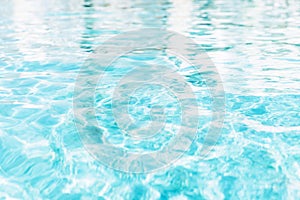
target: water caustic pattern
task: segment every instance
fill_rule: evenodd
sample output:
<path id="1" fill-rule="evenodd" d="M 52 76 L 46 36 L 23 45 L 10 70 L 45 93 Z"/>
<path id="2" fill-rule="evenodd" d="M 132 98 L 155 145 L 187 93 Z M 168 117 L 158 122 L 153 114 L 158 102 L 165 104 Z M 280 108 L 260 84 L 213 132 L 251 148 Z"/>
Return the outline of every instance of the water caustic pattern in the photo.
<path id="1" fill-rule="evenodd" d="M 14 0 L 2 2 L 0 8 L 0 191 L 0 199 L 300 199 L 300 175 L 300 47 L 300 2 L 295 0 L 250 1 L 236 0 L 195 1 L 185 0 L 153 1 L 85 1 L 73 0 L 68 2 L 56 0 L 50 2 Z M 149 152 L 158 151 L 172 139 L 181 121 L 181 110 L 175 95 L 158 86 L 136 88 L 129 100 L 128 111 L 135 120 L 136 124 L 145 125 L 151 118 L 151 105 L 162 104 L 166 109 L 166 128 L 164 132 L 145 141 L 123 133 L 114 121 L 110 96 L 121 77 L 133 66 L 158 66 L 169 65 L 180 69 L 180 73 L 195 92 L 199 107 L 199 125 L 197 134 L 188 150 L 175 162 L 151 173 L 128 173 L 117 171 L 98 162 L 84 147 L 74 122 L 73 102 L 75 82 L 79 71 L 100 44 L 108 39 L 121 33 L 142 28 L 157 28 L 175 31 L 194 40 L 208 55 L 218 70 L 223 82 L 226 100 L 226 115 L 221 135 L 213 149 L 206 157 L 200 157 L 200 150 L 210 128 L 209 123 L 212 117 L 212 99 L 202 74 L 194 73 L 186 62 L 174 54 L 154 50 L 133 52 L 122 56 L 111 64 L 113 68 L 107 71 L 95 91 L 95 107 L 98 129 L 102 131 L 101 137 L 95 137 L 95 144 L 105 141 L 133 152 Z"/>

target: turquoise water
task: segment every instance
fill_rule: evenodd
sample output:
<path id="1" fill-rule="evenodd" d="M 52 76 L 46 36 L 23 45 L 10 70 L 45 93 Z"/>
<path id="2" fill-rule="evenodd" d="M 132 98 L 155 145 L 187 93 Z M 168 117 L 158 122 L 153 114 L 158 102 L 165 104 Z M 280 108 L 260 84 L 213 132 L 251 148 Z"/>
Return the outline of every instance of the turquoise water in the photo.
<path id="1" fill-rule="evenodd" d="M 197 1 L 181 0 L 148 2 L 144 1 L 105 1 L 97 2 L 72 0 L 67 2 L 57 0 L 49 2 L 19 1 L 6 1 L 0 8 L 0 199 L 300 199 L 300 67 L 300 4 L 297 0 L 275 1 L 244 1 L 240 0 L 222 1 Z M 203 159 L 199 159 L 199 152 L 210 116 L 211 100 L 201 78 L 194 74 L 186 74 L 187 80 L 197 88 L 202 112 L 198 135 L 188 151 L 178 160 L 169 166 L 151 173 L 137 174 L 118 172 L 97 162 L 86 150 L 83 146 L 74 123 L 73 102 L 74 87 L 77 75 L 85 61 L 102 42 L 118 34 L 127 31 L 150 27 L 172 30 L 194 39 L 207 53 L 217 68 L 222 79 L 226 97 L 226 115 L 221 135 L 214 149 Z M 134 151 L 156 151 L 172 137 L 172 128 L 162 137 L 144 144 L 137 144 L 123 137 L 111 121 L 109 113 L 102 113 L 100 109 L 97 118 L 109 142 Z M 175 66 L 187 67 L 184 63 L 171 56 L 149 51 L 125 56 L 113 63 L 116 66 L 130 66 L 146 64 L 162 64 L 167 60 Z M 138 106 L 128 108 L 142 124 L 149 119 L 148 110 L 143 108 L 154 101 L 142 95 L 157 96 L 156 87 L 143 91 L 136 90 L 136 96 L 144 99 L 138 102 L 134 97 L 130 100 Z M 99 84 L 95 106 L 99 108 L 108 106 L 103 96 L 112 91 L 114 72 L 107 72 L 106 90 L 104 85 Z M 158 102 L 170 102 L 169 119 L 171 125 L 176 125 L 179 118 L 176 103 L 171 97 L 158 95 Z"/>

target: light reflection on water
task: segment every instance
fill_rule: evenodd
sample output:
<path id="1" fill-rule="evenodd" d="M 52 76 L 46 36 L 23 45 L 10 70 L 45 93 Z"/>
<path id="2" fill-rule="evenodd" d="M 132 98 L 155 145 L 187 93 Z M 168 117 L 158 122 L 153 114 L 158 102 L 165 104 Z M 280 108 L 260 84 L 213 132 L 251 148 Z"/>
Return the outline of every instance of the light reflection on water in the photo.
<path id="1" fill-rule="evenodd" d="M 134 1 L 84 1 L 74 0 L 66 2 L 56 0 L 47 2 L 16 0 L 3 3 L 0 9 L 0 58 L 0 197 L 28 198 L 90 198 L 101 197 L 109 199 L 148 199 L 167 198 L 242 199 L 263 198 L 270 199 L 295 199 L 299 196 L 300 178 L 299 174 L 300 150 L 300 105 L 299 53 L 300 5 L 296 0 L 276 1 L 245 1 L 241 0 L 223 1 L 199 1 L 181 0 L 145 2 L 140 0 Z M 73 87 L 77 72 L 84 60 L 103 41 L 122 32 L 148 27 L 167 28 L 192 38 L 206 51 L 217 67 L 223 80 L 226 94 L 227 117 L 222 136 L 214 151 L 204 160 L 197 160 L 197 147 L 202 143 L 200 138 L 192 146 L 190 151 L 170 168 L 148 175 L 133 175 L 119 173 L 97 164 L 82 147 L 73 123 L 72 106 Z"/>

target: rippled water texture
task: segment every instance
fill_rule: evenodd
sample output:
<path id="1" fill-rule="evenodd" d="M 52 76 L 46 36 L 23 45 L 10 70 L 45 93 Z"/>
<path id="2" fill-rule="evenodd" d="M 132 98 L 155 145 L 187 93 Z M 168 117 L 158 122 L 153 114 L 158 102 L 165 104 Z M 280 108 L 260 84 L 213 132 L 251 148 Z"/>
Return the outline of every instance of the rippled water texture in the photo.
<path id="1" fill-rule="evenodd" d="M 0 11 L 0 178 L 0 199 L 153 199 L 300 199 L 300 193 L 300 14 L 300 2 L 296 0 L 247 0 L 201 0 L 144 1 L 140 0 L 124 1 L 88 1 L 70 0 L 37 1 L 13 0 L 1 2 Z M 205 50 L 217 67 L 222 78 L 226 94 L 226 117 L 222 134 L 212 152 L 204 159 L 199 159 L 198 155 L 202 140 L 201 131 L 207 128 L 204 124 L 199 134 L 187 153 L 171 166 L 148 174 L 128 174 L 115 171 L 96 162 L 83 147 L 75 128 L 72 107 L 75 80 L 79 69 L 87 58 L 99 44 L 111 37 L 123 32 L 147 27 L 168 29 L 192 38 Z M 110 142 L 134 150 L 140 148 L 111 135 L 116 127 L 106 125 L 99 117 L 99 124 L 104 126 Z M 116 64 L 142 62 L 157 62 L 161 57 L 155 60 L 144 54 L 129 56 L 116 62 Z M 192 84 L 201 85 L 200 77 L 190 75 L 189 80 Z M 203 103 L 209 113 L 209 99 L 203 97 Z M 153 150 L 160 148 L 158 144 L 147 148 Z M 138 116 L 141 111 L 135 110 Z M 181 65 L 180 61 L 174 64 Z"/>

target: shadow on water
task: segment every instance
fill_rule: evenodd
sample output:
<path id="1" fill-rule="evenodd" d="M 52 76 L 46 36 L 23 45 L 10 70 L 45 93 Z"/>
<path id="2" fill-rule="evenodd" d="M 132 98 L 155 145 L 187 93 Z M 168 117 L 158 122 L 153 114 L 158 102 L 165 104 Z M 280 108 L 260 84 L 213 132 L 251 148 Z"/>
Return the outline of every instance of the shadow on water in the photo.
<path id="1" fill-rule="evenodd" d="M 93 2 L 91 1 L 93 0 L 84 0 L 83 5 L 82 5 L 84 9 L 84 15 L 83 19 L 84 21 L 84 31 L 82 35 L 82 40 L 80 43 L 80 48 L 81 48 L 86 52 L 93 52 L 93 40 L 94 36 L 93 35 L 95 19 L 91 16 L 93 15 L 95 11 Z"/>

